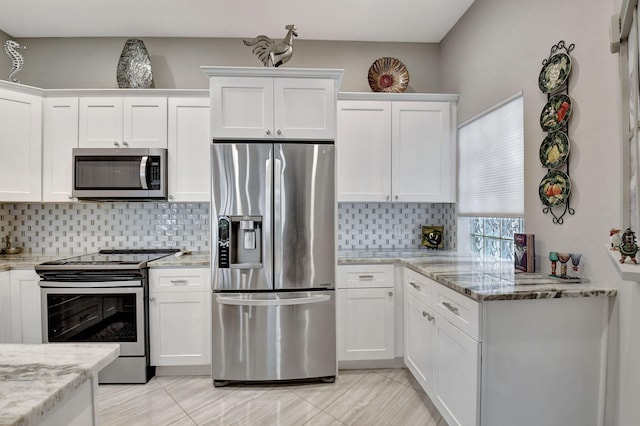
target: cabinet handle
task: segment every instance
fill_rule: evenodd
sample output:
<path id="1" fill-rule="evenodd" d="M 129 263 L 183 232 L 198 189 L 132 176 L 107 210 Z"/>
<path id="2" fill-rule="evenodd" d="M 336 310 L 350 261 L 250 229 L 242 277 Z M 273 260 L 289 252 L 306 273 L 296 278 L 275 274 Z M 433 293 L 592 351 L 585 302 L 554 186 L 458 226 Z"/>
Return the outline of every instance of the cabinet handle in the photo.
<path id="1" fill-rule="evenodd" d="M 114 146 L 120 146 L 118 142 L 116 141 L 114 141 Z"/>
<path id="2" fill-rule="evenodd" d="M 358 279 L 361 280 L 370 280 L 374 279 L 374 275 L 358 275 Z"/>
<path id="3" fill-rule="evenodd" d="M 271 133 L 271 132 L 268 128 L 266 131 L 267 136 L 268 135 L 272 134 Z"/>
<path id="4" fill-rule="evenodd" d="M 431 322 L 435 320 L 435 317 L 432 315 L 425 311 L 422 312 L 423 317 L 426 317 L 429 322 Z"/>
<path id="5" fill-rule="evenodd" d="M 388 294 L 388 296 L 393 296 L 393 292 L 391 291 L 389 291 Z"/>
<path id="6" fill-rule="evenodd" d="M 409 284 L 417 290 L 420 290 L 421 288 L 421 286 L 413 282 L 409 282 Z"/>
<path id="7" fill-rule="evenodd" d="M 448 302 L 444 301 L 446 302 L 442 302 L 442 305 L 448 309 L 448 310 L 457 315 L 458 315 L 459 311 L 457 307 L 453 306 Z"/>
<path id="8" fill-rule="evenodd" d="M 123 144 L 122 142 L 123 146 L 129 147 L 128 146 L 128 142 L 124 141 L 123 140 Z"/>
<path id="9" fill-rule="evenodd" d="M 278 134 L 276 135 L 281 135 L 282 133 L 282 132 L 279 128 L 276 133 Z"/>
<path id="10" fill-rule="evenodd" d="M 185 279 L 178 279 L 169 281 L 173 284 L 184 285 L 185 285 L 189 282 Z"/>

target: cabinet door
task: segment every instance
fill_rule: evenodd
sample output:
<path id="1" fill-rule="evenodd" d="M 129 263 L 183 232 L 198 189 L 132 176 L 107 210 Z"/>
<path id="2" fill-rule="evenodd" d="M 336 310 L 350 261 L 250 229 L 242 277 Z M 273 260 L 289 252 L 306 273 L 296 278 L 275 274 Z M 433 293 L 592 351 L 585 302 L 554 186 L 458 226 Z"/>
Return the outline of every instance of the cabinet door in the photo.
<path id="1" fill-rule="evenodd" d="M 435 325 L 436 317 L 431 309 L 412 294 L 407 284 L 405 287 L 405 321 L 404 356 L 405 364 L 419 383 L 427 392 L 430 396 L 434 395 L 436 383 L 435 379 L 436 365 L 436 330 Z"/>
<path id="2" fill-rule="evenodd" d="M 157 366 L 200 365 L 210 364 L 211 360 L 211 327 L 211 294 L 207 292 L 188 292 L 180 293 L 174 292 L 172 293 L 151 293 L 149 306 L 150 326 L 150 350 L 151 364 Z"/>
<path id="3" fill-rule="evenodd" d="M 337 289 L 337 345 L 339 361 L 354 360 L 366 360 L 393 359 L 395 354 L 394 323 L 394 295 L 393 288 L 360 288 L 358 289 Z"/>
<path id="4" fill-rule="evenodd" d="M 80 97 L 79 102 L 79 147 L 86 148 L 114 148 L 123 147 L 122 142 L 122 119 L 123 115 L 122 110 L 122 98 L 118 97 L 100 97 L 96 98 L 92 97 Z"/>
<path id="5" fill-rule="evenodd" d="M 335 140 L 335 111 L 336 97 L 334 80 L 326 79 L 315 79 L 275 78 L 274 83 L 274 137 L 278 138 L 295 139 Z"/>
<path id="6" fill-rule="evenodd" d="M 446 102 L 393 102 L 392 107 L 392 177 L 392 192 L 394 201 L 413 202 L 455 202 L 455 144 L 453 143 L 450 126 L 450 104 Z"/>
<path id="7" fill-rule="evenodd" d="M 0 343 L 12 343 L 12 319 L 11 296 L 11 288 L 10 271 L 3 272 L 0 272 Z"/>
<path id="8" fill-rule="evenodd" d="M 379 101 L 338 101 L 338 125 L 336 145 L 337 167 L 337 198 L 339 202 L 380 201 L 390 201 L 391 190 L 391 102 Z"/>
<path id="9" fill-rule="evenodd" d="M 11 270 L 11 295 L 12 317 L 12 338 L 14 343 L 42 343 L 41 299 L 39 283 L 39 277 L 34 270 Z"/>
<path id="10" fill-rule="evenodd" d="M 437 335 L 436 339 L 437 355 L 437 405 L 449 424 L 466 426 L 479 424 L 479 400 L 480 344 L 441 317 L 437 317 Z"/>
<path id="11" fill-rule="evenodd" d="M 15 92 L 10 90 L 0 89 L 0 201 L 40 201 L 42 196 L 41 172 L 42 158 L 42 100 L 40 96 Z"/>
<path id="12" fill-rule="evenodd" d="M 78 97 L 68 97 L 66 98 L 45 98 L 43 108 L 44 112 L 43 119 L 43 190 L 42 201 L 46 202 L 67 201 L 71 200 L 72 186 L 72 149 L 78 146 Z"/>
<path id="13" fill-rule="evenodd" d="M 175 201 L 210 201 L 210 124 L 210 102 L 208 98 L 169 98 L 168 103 L 169 118 L 168 125 L 169 199 Z"/>
<path id="14" fill-rule="evenodd" d="M 210 79 L 211 103 L 212 110 L 211 119 L 211 134 L 214 139 L 223 139 L 227 138 L 234 139 L 272 139 L 274 134 L 273 119 L 273 78 L 249 77 L 245 78 L 233 77 L 218 77 Z"/>
<path id="15" fill-rule="evenodd" d="M 142 148 L 167 148 L 167 98 L 163 97 L 124 97 L 123 102 L 122 135 L 122 143 L 125 147 Z"/>

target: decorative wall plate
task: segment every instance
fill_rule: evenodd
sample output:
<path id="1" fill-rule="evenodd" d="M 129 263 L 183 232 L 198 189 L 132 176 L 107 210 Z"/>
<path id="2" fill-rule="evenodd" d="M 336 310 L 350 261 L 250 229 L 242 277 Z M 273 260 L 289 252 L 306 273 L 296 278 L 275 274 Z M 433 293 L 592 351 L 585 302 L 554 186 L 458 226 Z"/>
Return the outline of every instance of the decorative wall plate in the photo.
<path id="1" fill-rule="evenodd" d="M 422 226 L 422 246 L 424 247 L 437 249 L 438 248 L 444 248 L 444 226 Z"/>
<path id="2" fill-rule="evenodd" d="M 554 132 L 561 129 L 568 121 L 572 110 L 571 99 L 565 94 L 557 94 L 552 96 L 545 105 L 540 116 L 540 124 L 543 130 L 549 132 Z"/>
<path id="3" fill-rule="evenodd" d="M 546 94 L 553 93 L 562 87 L 565 83 L 571 71 L 571 59 L 569 55 L 565 53 L 557 53 L 549 58 L 543 67 L 539 75 L 538 84 L 541 91 Z"/>
<path id="4" fill-rule="evenodd" d="M 570 144 L 567 135 L 561 131 L 557 131 L 547 135 L 540 146 L 539 157 L 542 164 L 545 168 L 555 168 L 566 162 L 569 156 Z"/>
<path id="5" fill-rule="evenodd" d="M 551 170 L 543 178 L 539 186 L 539 196 L 544 205 L 551 207 L 557 206 L 567 202 L 571 189 L 571 183 L 568 175 L 562 171 L 556 170 Z"/>
<path id="6" fill-rule="evenodd" d="M 369 85 L 374 92 L 383 92 L 400 93 L 405 91 L 408 85 L 409 79 L 409 74 L 407 69 L 404 64 L 397 59 L 388 57 L 384 57 L 376 60 L 369 69 L 368 74 L 368 81 Z"/>

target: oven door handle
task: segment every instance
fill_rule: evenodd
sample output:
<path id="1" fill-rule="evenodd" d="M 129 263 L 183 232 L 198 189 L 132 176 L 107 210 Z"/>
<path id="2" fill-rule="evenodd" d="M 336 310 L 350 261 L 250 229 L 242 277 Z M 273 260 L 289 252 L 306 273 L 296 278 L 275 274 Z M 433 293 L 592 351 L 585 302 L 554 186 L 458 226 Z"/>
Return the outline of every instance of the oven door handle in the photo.
<path id="1" fill-rule="evenodd" d="M 40 281 L 38 285 L 42 288 L 66 288 L 83 289 L 100 288 L 104 289 L 109 288 L 142 287 L 142 281 L 138 280 L 131 280 L 129 281 L 78 281 L 80 282 L 72 281 Z"/>

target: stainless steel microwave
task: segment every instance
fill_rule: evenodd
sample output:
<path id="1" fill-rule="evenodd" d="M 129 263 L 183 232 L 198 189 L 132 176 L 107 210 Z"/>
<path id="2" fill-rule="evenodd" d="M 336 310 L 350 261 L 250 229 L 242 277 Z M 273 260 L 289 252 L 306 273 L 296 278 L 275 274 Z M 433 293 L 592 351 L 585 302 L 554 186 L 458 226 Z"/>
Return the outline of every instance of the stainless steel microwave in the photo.
<path id="1" fill-rule="evenodd" d="M 125 199 L 167 199 L 167 150 L 160 148 L 73 148 L 73 177 L 72 196 L 82 199 L 106 199 L 110 200 Z"/>

